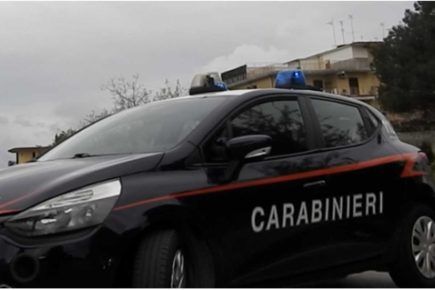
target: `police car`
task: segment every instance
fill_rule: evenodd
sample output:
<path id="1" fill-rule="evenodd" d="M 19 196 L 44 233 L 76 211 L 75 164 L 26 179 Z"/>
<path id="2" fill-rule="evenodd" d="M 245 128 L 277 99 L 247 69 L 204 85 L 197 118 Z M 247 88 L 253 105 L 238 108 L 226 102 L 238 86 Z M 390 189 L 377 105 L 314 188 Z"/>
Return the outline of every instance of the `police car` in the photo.
<path id="1" fill-rule="evenodd" d="M 417 148 L 400 141 L 385 117 L 374 108 L 352 99 L 305 89 L 303 73 L 299 71 L 278 72 L 275 89 L 228 91 L 215 74 L 194 78 L 190 96 L 152 103 L 116 114 L 82 130 L 32 163 L 0 170 L 0 283 L 8 286 L 107 287 L 113 286 L 158 287 L 270 286 L 279 281 L 296 284 L 368 270 L 389 271 L 397 285 L 406 287 L 435 286 L 435 195 L 426 155 Z"/>

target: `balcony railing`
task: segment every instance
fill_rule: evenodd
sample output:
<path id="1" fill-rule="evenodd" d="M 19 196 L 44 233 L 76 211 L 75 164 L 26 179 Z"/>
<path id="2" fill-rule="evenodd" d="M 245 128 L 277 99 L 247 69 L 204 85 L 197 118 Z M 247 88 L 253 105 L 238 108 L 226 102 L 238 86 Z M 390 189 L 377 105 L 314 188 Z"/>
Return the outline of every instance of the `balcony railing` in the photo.
<path id="1" fill-rule="evenodd" d="M 293 62 L 288 64 L 290 69 L 294 69 L 299 68 L 303 70 L 311 71 L 320 70 L 326 70 L 363 71 L 367 71 L 371 70 L 370 62 L 371 64 L 370 58 L 354 58 L 350 59 L 338 61 L 324 60 L 320 59 L 316 60 L 302 60 L 298 62 Z"/>
<path id="2" fill-rule="evenodd" d="M 368 58 L 357 58 L 353 59 L 345 60 L 337 62 L 331 64 L 331 69 L 337 70 L 354 71 L 370 71 L 371 69 L 371 64 Z"/>

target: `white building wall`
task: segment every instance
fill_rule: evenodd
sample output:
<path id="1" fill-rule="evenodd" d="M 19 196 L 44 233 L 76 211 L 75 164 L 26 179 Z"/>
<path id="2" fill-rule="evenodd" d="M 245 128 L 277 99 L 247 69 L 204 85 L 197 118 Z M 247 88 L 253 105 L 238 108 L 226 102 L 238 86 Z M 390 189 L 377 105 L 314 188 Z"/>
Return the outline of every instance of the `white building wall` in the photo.
<path id="1" fill-rule="evenodd" d="M 322 57 L 324 62 L 330 61 L 330 63 L 334 63 L 335 62 L 350 59 L 354 58 L 353 57 L 353 51 L 352 47 L 348 46 L 346 46 L 330 52 L 325 53 Z"/>
<path id="2" fill-rule="evenodd" d="M 354 46 L 353 49 L 353 57 L 356 58 L 369 58 L 370 55 L 367 48 L 358 46 Z"/>
<path id="3" fill-rule="evenodd" d="M 313 57 L 301 60 L 301 68 L 304 70 L 315 70 L 324 69 L 324 65 L 321 58 L 316 56 L 317 57 Z"/>
<path id="4" fill-rule="evenodd" d="M 291 61 L 293 62 L 289 62 L 287 65 L 289 69 L 298 69 L 299 67 L 299 61 Z"/>

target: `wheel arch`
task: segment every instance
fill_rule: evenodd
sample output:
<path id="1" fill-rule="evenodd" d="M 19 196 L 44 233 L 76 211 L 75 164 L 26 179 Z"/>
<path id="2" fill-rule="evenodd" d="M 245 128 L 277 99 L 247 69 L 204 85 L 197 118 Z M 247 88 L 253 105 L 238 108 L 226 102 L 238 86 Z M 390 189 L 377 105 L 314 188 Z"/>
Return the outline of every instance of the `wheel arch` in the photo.
<path id="1" fill-rule="evenodd" d="M 432 186 L 426 183 L 422 182 L 418 183 L 417 183 L 412 186 L 408 187 L 408 190 L 413 190 L 413 194 L 412 195 L 408 195 L 408 197 L 412 202 L 423 203 L 430 206 L 431 208 L 435 210 L 435 192 Z"/>
<path id="2" fill-rule="evenodd" d="M 421 204 L 426 205 L 435 210 L 435 193 L 432 187 L 428 184 L 415 179 L 413 180 L 408 180 L 393 190 L 398 191 L 397 200 L 397 207 L 395 210 L 394 219 L 395 230 L 391 240 L 391 246 L 387 249 L 384 257 L 387 267 L 391 267 L 391 263 L 395 263 L 396 254 L 398 250 L 397 248 L 402 230 L 400 225 L 404 222 L 408 212 L 412 210 L 416 205 Z"/>
<path id="3" fill-rule="evenodd" d="M 216 285 L 215 262 L 207 236 L 205 233 L 206 225 L 199 215 L 189 208 L 183 205 L 177 204 L 165 204 L 148 210 L 144 215 L 144 219 L 145 223 L 135 237 L 132 242 L 128 255 L 126 255 L 123 268 L 130 266 L 127 264 L 134 256 L 143 237 L 159 230 L 173 229 L 178 233 L 185 244 L 187 252 L 193 259 L 195 266 L 191 269 L 196 277 L 192 287 L 209 288 Z"/>

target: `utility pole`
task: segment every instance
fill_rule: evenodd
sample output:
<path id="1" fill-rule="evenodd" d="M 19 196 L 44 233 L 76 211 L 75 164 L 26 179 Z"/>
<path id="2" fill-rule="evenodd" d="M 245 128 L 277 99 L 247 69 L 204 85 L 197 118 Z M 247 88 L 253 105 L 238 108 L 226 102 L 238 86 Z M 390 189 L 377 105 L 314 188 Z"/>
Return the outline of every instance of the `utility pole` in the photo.
<path id="1" fill-rule="evenodd" d="M 382 21 L 380 24 L 382 31 L 382 39 L 386 38 L 385 37 L 385 25 Z"/>
<path id="2" fill-rule="evenodd" d="M 337 45 L 336 37 L 335 28 L 334 20 L 332 18 L 331 21 L 326 24 L 331 25 L 333 34 L 334 43 L 334 47 L 338 46 Z"/>
<path id="3" fill-rule="evenodd" d="M 351 27 L 352 37 L 352 42 L 355 42 L 355 35 L 353 21 L 353 15 L 349 14 L 351 15 L 348 15 L 348 16 L 350 20 Z"/>
<path id="4" fill-rule="evenodd" d="M 344 31 L 343 20 L 340 20 L 339 23 L 340 23 L 342 36 L 343 44 L 345 44 L 345 38 Z"/>

